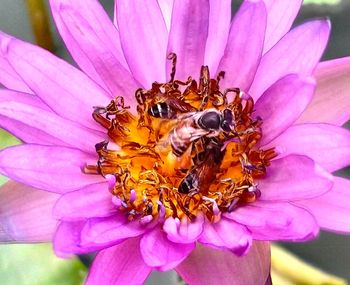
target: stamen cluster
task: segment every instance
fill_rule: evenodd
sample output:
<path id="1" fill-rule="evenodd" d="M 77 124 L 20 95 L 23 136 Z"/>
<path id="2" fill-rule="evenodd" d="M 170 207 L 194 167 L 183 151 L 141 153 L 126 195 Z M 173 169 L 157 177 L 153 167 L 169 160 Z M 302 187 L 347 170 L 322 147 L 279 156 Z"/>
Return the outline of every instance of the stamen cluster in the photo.
<path id="1" fill-rule="evenodd" d="M 135 94 L 137 102 L 137 115 L 131 114 L 122 97 L 116 97 L 107 107 L 95 107 L 93 118 L 106 129 L 110 140 L 95 144 L 99 159 L 96 166 L 88 165 L 85 172 L 100 174 L 106 177 L 110 183 L 110 189 L 116 206 L 128 213 L 130 220 L 137 218 L 147 222 L 157 218 L 175 217 L 179 218 L 188 217 L 191 221 L 202 212 L 211 222 L 219 221 L 222 212 L 231 212 L 237 207 L 254 201 L 261 195 L 256 180 L 264 176 L 269 162 L 275 155 L 274 149 L 262 150 L 257 147 L 262 135 L 261 130 L 262 119 L 253 117 L 254 105 L 253 99 L 238 88 L 230 88 L 220 92 L 219 84 L 225 73 L 220 72 L 216 79 L 210 78 L 208 67 L 202 65 L 199 82 L 189 77 L 186 82 L 175 80 L 176 64 L 176 55 L 171 53 L 169 57 L 173 62 L 173 67 L 169 82 L 163 83 L 154 82 L 150 90 L 138 89 Z"/>

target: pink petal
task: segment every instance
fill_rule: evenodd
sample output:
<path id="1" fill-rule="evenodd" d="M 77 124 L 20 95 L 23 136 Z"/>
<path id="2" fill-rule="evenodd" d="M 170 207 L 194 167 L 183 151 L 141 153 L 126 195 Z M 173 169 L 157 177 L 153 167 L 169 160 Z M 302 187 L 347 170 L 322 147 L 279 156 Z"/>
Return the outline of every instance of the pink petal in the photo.
<path id="1" fill-rule="evenodd" d="M 174 0 L 158 0 L 158 4 L 160 8 L 168 31 L 170 30 L 172 13 L 173 8 Z"/>
<path id="2" fill-rule="evenodd" d="M 249 92 L 255 99 L 258 99 L 264 91 L 268 88 L 275 82 L 286 75 L 295 73 L 301 76 L 307 76 L 311 75 L 319 60 L 326 46 L 330 31 L 330 22 L 327 20 L 315 20 L 299 26 L 288 33 L 269 51 L 262 58 L 253 83 Z"/>
<path id="3" fill-rule="evenodd" d="M 127 1 L 121 0 L 116 0 L 116 6 L 117 18 L 122 47 L 128 64 L 133 75 L 145 88 L 149 88 L 154 81 L 165 82 L 165 77 L 166 46 L 168 37 L 166 26 L 158 4 L 156 0 L 141 1 L 131 0 Z"/>
<path id="4" fill-rule="evenodd" d="M 246 226 L 251 232 L 254 239 L 261 240 L 278 240 L 301 241 L 311 239 L 316 237 L 319 231 L 319 227 L 313 215 L 304 209 L 287 203 L 282 203 L 257 201 L 257 202 L 240 207 L 228 214 L 225 214 L 226 217 Z"/>
<path id="5" fill-rule="evenodd" d="M 91 114 L 93 110 L 92 106 L 104 106 L 108 104 L 110 100 L 110 96 L 101 88 L 85 75 L 77 69 L 43 49 L 16 39 L 11 39 L 6 46 L 2 47 L 5 54 L 11 65 L 32 90 L 49 106 L 59 115 L 65 118 L 76 122 L 84 126 L 99 130 L 100 126 L 92 120 Z"/>
<path id="6" fill-rule="evenodd" d="M 17 91 L 28 93 L 32 93 L 32 92 L 27 85 L 15 71 L 8 62 L 5 55 L 3 54 L 2 47 L 4 45 L 6 46 L 8 40 L 12 38 L 12 37 L 2 32 L 0 32 L 0 84 L 1 84 L 10 89 Z"/>
<path id="7" fill-rule="evenodd" d="M 87 218 L 100 217 L 106 217 L 110 216 L 116 212 L 117 208 L 112 202 L 112 195 L 108 189 L 107 183 L 99 183 L 86 186 L 82 189 L 65 194 L 59 199 L 55 205 L 53 215 L 58 219 L 67 221 L 82 220 Z"/>
<path id="8" fill-rule="evenodd" d="M 195 1 L 189 0 L 175 0 L 173 8 L 171 26 L 167 51 L 168 54 L 172 52 L 177 54 L 176 78 L 182 80 L 187 80 L 188 77 L 197 78 L 199 77 L 200 69 L 204 61 L 205 46 L 208 33 L 209 17 L 209 0 L 199 0 Z M 171 63 L 169 60 L 167 64 L 168 75 L 170 75 Z"/>
<path id="9" fill-rule="evenodd" d="M 27 144 L 6 148 L 0 152 L 0 173 L 14 180 L 37 188 L 57 193 L 63 193 L 79 189 L 90 184 L 104 181 L 104 177 L 97 175 L 88 175 L 83 173 L 82 169 L 86 163 L 96 160 L 96 158 L 76 149 L 60 147 Z"/>
<path id="10" fill-rule="evenodd" d="M 228 251 L 218 250 L 203 246 L 198 245 L 196 249 L 190 254 L 188 258 L 177 267 L 176 270 L 188 284 L 195 285 L 211 284 L 230 285 L 235 284 L 239 285 L 258 284 L 265 284 L 265 281 L 268 279 L 270 271 L 270 248 L 268 243 L 262 242 L 254 242 L 250 250 L 246 256 L 238 257 L 233 253 Z"/>
<path id="11" fill-rule="evenodd" d="M 50 144 L 75 147 L 87 152 L 95 153 L 94 145 L 99 142 L 104 140 L 104 135 L 99 135 L 93 131 L 85 128 L 73 122 L 63 118 L 57 115 L 50 110 L 45 110 L 41 108 L 37 96 L 11 92 L 2 93 L 0 90 L 0 117 L 2 118 L 0 126 L 6 129 L 23 141 L 29 143 Z M 12 95 L 12 98 L 8 98 L 8 95 Z M 39 107 L 34 106 L 39 105 Z"/>
<path id="12" fill-rule="evenodd" d="M 143 284 L 146 279 L 151 272 L 151 268 L 144 263 L 139 248 L 139 239 L 130 239 L 122 243 L 111 248 L 106 249 L 98 253 L 89 272 L 85 285 L 92 285 L 101 284 L 106 285 L 123 284 L 127 284 L 131 285 L 135 284 Z"/>
<path id="13" fill-rule="evenodd" d="M 0 188 L 0 243 L 5 242 L 27 242 L 46 242 L 51 240 L 57 224 L 57 220 L 53 219 L 51 214 L 52 208 L 59 195 L 41 191 L 37 189 L 11 181 L 9 181 Z"/>
<path id="14" fill-rule="evenodd" d="M 218 68 L 218 71 L 225 71 L 225 79 L 220 82 L 221 88 L 232 87 L 238 87 L 246 91 L 250 86 L 253 80 L 260 61 L 263 47 L 266 24 L 266 9 L 264 3 L 261 1 L 245 1 L 241 6 L 234 18 L 231 26 L 225 51 Z"/>
<path id="15" fill-rule="evenodd" d="M 297 75 L 289 75 L 284 77 L 271 86 L 257 101 L 255 107 L 256 111 L 255 115 L 261 117 L 263 121 L 262 128 L 262 133 L 263 135 L 260 144 L 264 145 L 279 135 L 297 120 L 312 99 L 315 87 L 315 82 L 310 78 L 302 78 Z"/>
<path id="16" fill-rule="evenodd" d="M 348 121 L 350 117 L 350 83 L 349 79 L 350 75 L 350 57 L 349 57 L 323 62 L 318 65 L 315 71 L 315 75 L 317 83 L 316 93 L 314 99 L 305 111 L 299 120 L 299 122 L 321 122 L 333 124 L 340 126 Z"/>
<path id="17" fill-rule="evenodd" d="M 190 221 L 186 218 L 183 218 L 181 221 L 177 218 L 170 217 L 166 219 L 163 226 L 163 230 L 167 233 L 167 238 L 171 241 L 177 243 L 191 243 L 195 242 L 202 232 L 204 219 L 203 215 L 198 215 L 195 221 Z"/>
<path id="18" fill-rule="evenodd" d="M 56 24 L 64 40 L 74 59 L 85 73 L 102 86 L 106 86 L 112 96 L 123 95 L 129 103 L 135 100 L 133 94 L 139 86 L 130 73 L 122 51 L 118 32 L 101 6 L 97 1 L 93 0 L 87 1 L 79 0 L 75 1 L 65 0 L 51 0 L 51 5 Z"/>
<path id="19" fill-rule="evenodd" d="M 296 200 L 312 198 L 323 194 L 330 190 L 333 184 L 333 177 L 311 159 L 305 156 L 297 155 L 290 155 L 279 159 L 273 160 L 267 169 L 267 173 L 265 177 L 258 181 L 258 186 L 261 191 L 261 200 L 282 201 L 294 201 Z"/>
<path id="20" fill-rule="evenodd" d="M 239 224 L 234 221 L 227 219 L 223 217 L 220 221 L 216 223 L 212 223 L 207 220 L 204 225 L 203 232 L 199 240 L 201 243 L 221 249 L 229 249 L 237 255 L 243 255 L 247 253 L 252 243 L 252 239 L 251 235 L 245 226 Z"/>
<path id="21" fill-rule="evenodd" d="M 267 24 L 265 37 L 264 50 L 264 54 L 279 41 L 289 30 L 298 12 L 303 1 L 301 0 L 286 1 L 284 0 L 264 0 L 267 8 L 268 13 Z"/>
<path id="22" fill-rule="evenodd" d="M 266 146 L 263 147 L 266 148 L 275 147 L 279 158 L 292 154 L 306 155 L 311 158 L 329 172 L 332 172 L 347 166 L 350 164 L 350 132 L 345 129 L 331 125 L 325 124 L 302 124 L 292 126 Z"/>
<path id="23" fill-rule="evenodd" d="M 350 230 L 350 221 L 348 217 L 350 216 L 350 180 L 338 177 L 335 177 L 334 184 L 332 190 L 321 196 L 313 199 L 305 200 L 296 202 L 296 204 L 306 208 L 314 215 L 319 225 L 323 228 L 332 231 L 349 234 Z"/>
<path id="24" fill-rule="evenodd" d="M 155 267 L 159 270 L 164 271 L 169 270 L 175 267 L 185 259 L 195 247 L 195 243 L 188 244 L 184 244 L 174 243 L 168 240 L 164 232 L 156 228 L 155 229 L 147 233 L 141 238 L 140 247 L 141 254 L 145 262 L 148 266 Z"/>
<path id="25" fill-rule="evenodd" d="M 206 42 L 204 62 L 205 65 L 208 65 L 209 69 L 212 74 L 216 73 L 220 60 L 224 54 L 231 22 L 231 8 L 232 0 L 223 0 L 219 1 L 215 0 L 210 0 L 209 22 L 208 35 Z"/>
<path id="26" fill-rule="evenodd" d="M 144 226 L 137 220 L 130 222 L 127 217 L 124 213 L 117 213 L 111 216 L 103 218 L 97 218 L 89 219 L 83 229 L 82 233 L 81 244 L 82 246 L 97 245 L 107 244 L 114 243 L 121 241 L 127 238 L 134 237 L 138 236 L 144 233 L 147 228 Z"/>
<path id="27" fill-rule="evenodd" d="M 63 258 L 70 258 L 74 254 L 82 254 L 94 252 L 116 244 L 119 242 L 113 242 L 109 244 L 93 244 L 81 246 L 81 233 L 83 228 L 85 224 L 85 221 L 77 221 L 75 222 L 61 222 L 58 227 L 54 238 L 53 243 L 54 250 L 56 255 Z"/>

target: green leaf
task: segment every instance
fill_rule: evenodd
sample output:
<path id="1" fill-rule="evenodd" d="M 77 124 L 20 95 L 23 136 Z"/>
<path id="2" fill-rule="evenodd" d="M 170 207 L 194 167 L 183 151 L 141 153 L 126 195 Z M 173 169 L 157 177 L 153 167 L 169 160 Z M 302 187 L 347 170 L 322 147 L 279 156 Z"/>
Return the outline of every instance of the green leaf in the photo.
<path id="1" fill-rule="evenodd" d="M 53 252 L 50 244 L 33 244 L 29 245 L 23 244 L 18 244 L 14 245 L 0 245 L 0 284 L 3 285 L 34 285 L 78 285 L 82 284 L 87 272 L 86 267 L 82 264 L 80 260 L 76 258 L 72 259 L 61 259 L 55 256 Z"/>
<path id="2" fill-rule="evenodd" d="M 304 0 L 303 4 L 310 4 L 327 5 L 335 5 L 340 4 L 341 0 Z"/>

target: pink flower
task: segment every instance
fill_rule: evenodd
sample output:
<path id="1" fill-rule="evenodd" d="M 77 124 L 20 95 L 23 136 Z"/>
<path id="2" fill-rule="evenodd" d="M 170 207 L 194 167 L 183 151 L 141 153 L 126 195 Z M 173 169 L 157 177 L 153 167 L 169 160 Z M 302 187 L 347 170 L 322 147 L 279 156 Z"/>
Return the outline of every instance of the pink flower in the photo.
<path id="1" fill-rule="evenodd" d="M 99 251 L 87 280 L 87 284 L 138 284 L 143 282 L 152 269 L 163 270 L 175 269 L 189 284 L 215 284 L 219 277 L 222 284 L 265 284 L 269 271 L 268 245 L 260 241 L 302 241 L 316 237 L 320 227 L 327 230 L 349 233 L 350 223 L 343 217 L 350 214 L 349 180 L 333 177 L 331 173 L 348 165 L 350 160 L 350 133 L 340 126 L 349 119 L 350 107 L 349 87 L 350 57 L 318 64 L 328 40 L 330 25 L 327 20 L 314 20 L 289 30 L 302 1 L 244 1 L 231 23 L 230 1 L 116 1 L 114 26 L 96 0 L 51 0 L 51 7 L 58 30 L 80 70 L 37 47 L 1 33 L 0 82 L 7 88 L 0 91 L 0 125 L 22 140 L 24 144 L 2 150 L 0 154 L 0 172 L 13 180 L 1 188 L 0 240 L 4 242 L 39 242 L 53 239 L 55 252 L 61 256 Z M 210 112 L 220 118 L 220 126 L 209 128 L 203 117 Z M 151 113 L 162 111 L 159 102 L 164 102 L 169 118 L 165 120 Z M 227 93 L 223 95 L 225 88 L 240 88 Z M 233 118 L 224 116 L 226 109 Z M 212 77 L 205 75 L 209 69 Z"/>

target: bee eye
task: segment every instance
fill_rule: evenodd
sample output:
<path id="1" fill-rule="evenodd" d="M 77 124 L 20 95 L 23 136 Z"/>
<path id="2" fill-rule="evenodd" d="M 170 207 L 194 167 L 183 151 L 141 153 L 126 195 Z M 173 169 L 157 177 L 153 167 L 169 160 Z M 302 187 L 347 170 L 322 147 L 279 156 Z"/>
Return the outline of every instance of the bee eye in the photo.
<path id="1" fill-rule="evenodd" d="M 229 124 L 231 124 L 233 120 L 233 115 L 231 110 L 227 109 L 226 108 L 223 112 L 223 116 L 225 121 Z"/>
<path id="2" fill-rule="evenodd" d="M 221 125 L 221 127 L 224 131 L 228 132 L 232 130 L 231 129 L 230 125 L 227 121 L 223 121 Z"/>
<path id="3" fill-rule="evenodd" d="M 205 129 L 218 129 L 220 126 L 221 119 L 220 115 L 216 112 L 208 112 L 204 114 L 199 118 L 198 123 L 200 126 L 201 127 Z"/>

